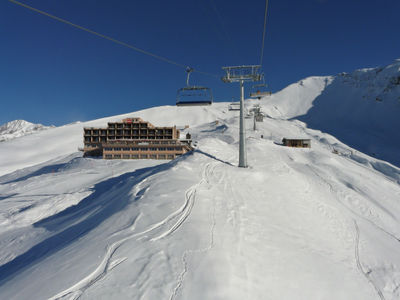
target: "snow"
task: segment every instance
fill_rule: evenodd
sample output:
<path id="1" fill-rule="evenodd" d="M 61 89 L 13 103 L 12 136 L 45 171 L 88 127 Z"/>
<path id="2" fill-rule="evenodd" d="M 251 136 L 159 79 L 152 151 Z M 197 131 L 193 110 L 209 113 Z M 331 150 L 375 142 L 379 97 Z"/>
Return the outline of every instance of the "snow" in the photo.
<path id="1" fill-rule="evenodd" d="M 46 126 L 39 124 L 35 124 L 28 122 L 24 120 L 15 120 L 4 124 L 0 126 L 0 142 L 10 140 L 19 137 L 34 133 L 38 131 L 44 130 L 55 127 L 53 126 Z"/>
<path id="2" fill-rule="evenodd" d="M 311 77 L 267 98 L 247 101 L 248 107 L 257 102 L 269 114 L 254 132 L 252 120 L 246 120 L 249 169 L 238 168 L 238 111 L 228 111 L 229 103 L 216 103 L 209 107 L 157 107 L 128 114 L 54 128 L 1 143 L 0 150 L 0 172 L 0 299 L 301 299 L 363 299 L 395 300 L 400 298 L 400 229 L 398 217 L 400 213 L 400 169 L 391 163 L 372 157 L 344 143 L 329 133 L 312 128 L 298 118 L 316 116 L 312 112 L 330 89 L 336 86 L 337 77 Z M 126 117 L 140 117 L 158 126 L 191 125 L 182 134 L 189 132 L 197 143 L 196 150 L 173 161 L 139 160 L 106 160 L 84 157 L 76 149 L 82 145 L 83 126 L 105 126 L 108 121 L 119 120 Z M 287 148 L 281 145 L 282 137 L 311 138 L 312 149 Z M 370 78 L 372 69 L 353 73 Z M 361 85 L 370 79 L 359 79 Z"/>
<path id="3" fill-rule="evenodd" d="M 76 152 L 78 148 L 83 146 L 83 127 L 106 127 L 108 122 L 119 121 L 127 117 L 138 116 L 156 126 L 173 126 L 184 127 L 184 125 L 194 126 L 204 122 L 209 122 L 214 121 L 218 118 L 223 116 L 224 112 L 207 108 L 189 107 L 179 108 L 175 106 L 164 106 L 127 114 L 104 118 L 92 121 L 65 125 L 48 130 L 39 132 L 33 135 L 27 136 L 22 139 L 15 139 L 2 144 L 0 148 L 0 157 L 8 158 L 0 164 L 0 175 L 14 171 L 27 166 L 32 166 L 46 161 L 50 159 L 58 158 Z M 37 152 L 32 148 L 32 145 L 36 145 Z"/>
<path id="4" fill-rule="evenodd" d="M 333 77 L 311 77 L 294 84 L 269 98 L 265 98 L 261 102 L 264 109 L 271 117 L 287 119 L 296 118 L 306 123 L 308 127 L 318 129 L 331 134 L 346 144 L 364 153 L 389 162 L 399 167 L 400 163 L 399 149 L 400 145 L 400 137 L 398 129 L 400 125 L 400 69 L 400 60 L 396 60 L 393 64 L 383 67 L 357 70 L 350 74 L 342 73 Z"/>

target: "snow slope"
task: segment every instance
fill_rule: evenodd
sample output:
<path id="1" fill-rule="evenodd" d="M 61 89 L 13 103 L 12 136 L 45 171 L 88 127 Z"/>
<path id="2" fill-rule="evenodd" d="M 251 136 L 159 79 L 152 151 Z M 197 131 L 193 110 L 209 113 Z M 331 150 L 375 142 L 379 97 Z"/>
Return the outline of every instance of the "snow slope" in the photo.
<path id="1" fill-rule="evenodd" d="M 76 152 L 78 148 L 83 146 L 83 127 L 88 127 L 107 126 L 107 122 L 119 121 L 124 118 L 131 117 L 132 113 L 105 118 L 87 122 L 71 124 L 54 128 L 49 130 L 38 132 L 34 135 L 27 136 L 22 139 L 17 139 L 1 144 L 0 151 L 0 157 L 3 158 L 0 167 L 0 175 L 28 166 L 32 166 L 39 163 Z M 224 115 L 223 111 L 206 108 L 187 107 L 183 108 L 179 108 L 175 106 L 162 106 L 164 107 L 153 108 L 141 111 L 135 112 L 135 115 L 139 116 L 157 126 L 173 126 L 184 127 L 184 125 L 194 126 L 204 122 L 211 122 Z M 35 145 L 37 150 L 30 148 Z M 214 104 L 218 107 L 221 104 Z"/>
<path id="2" fill-rule="evenodd" d="M 0 162 L 0 247 L 0 299 L 273 299 L 392 300 L 400 298 L 400 227 L 398 216 L 400 212 L 400 168 L 354 150 L 327 133 L 307 128 L 302 121 L 280 118 L 266 118 L 257 131 L 251 131 L 252 122 L 247 121 L 249 169 L 237 168 L 238 130 L 238 112 L 228 111 L 228 103 L 219 103 L 207 108 L 159 107 L 130 114 L 61 127 L 0 144 L 0 157 L 8 156 L 9 160 Z M 128 116 L 138 116 L 157 125 L 190 125 L 189 131 L 199 146 L 194 152 L 171 162 L 146 160 L 128 161 L 109 161 L 82 157 L 75 149 L 82 144 L 82 126 L 98 126 Z M 312 149 L 294 149 L 280 146 L 281 139 L 288 136 L 303 137 L 312 139 Z M 320 93 L 316 87 L 312 93 Z"/>
<path id="3" fill-rule="evenodd" d="M 39 124 L 35 124 L 28 122 L 24 120 L 15 120 L 4 124 L 0 126 L 0 142 L 10 140 L 19 137 L 34 133 L 39 131 L 44 130 L 55 127 L 53 126 L 46 126 Z"/>
<path id="4" fill-rule="evenodd" d="M 350 74 L 344 73 L 334 77 L 311 77 L 290 86 L 269 98 L 264 98 L 261 102 L 266 112 L 272 117 L 285 119 L 296 118 L 307 123 L 308 127 L 318 129 L 333 135 L 348 145 L 365 153 L 390 162 L 400 167 L 400 134 L 398 128 L 400 128 L 400 58 L 392 64 L 384 67 L 357 70 Z"/>

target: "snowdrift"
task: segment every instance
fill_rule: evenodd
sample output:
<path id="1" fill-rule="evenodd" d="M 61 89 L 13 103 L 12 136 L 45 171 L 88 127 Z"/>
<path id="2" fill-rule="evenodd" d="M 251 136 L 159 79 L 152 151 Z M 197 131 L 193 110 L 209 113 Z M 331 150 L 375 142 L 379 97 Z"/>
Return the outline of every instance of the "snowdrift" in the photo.
<path id="1" fill-rule="evenodd" d="M 248 106 L 259 102 L 270 115 L 253 132 L 252 121 L 246 121 L 249 169 L 237 168 L 238 134 L 238 111 L 228 111 L 228 103 L 218 103 L 206 108 L 196 107 L 159 107 L 128 114 L 54 128 L 0 143 L 0 167 L 0 299 L 271 299 L 394 300 L 400 298 L 400 221 L 400 169 L 392 164 L 367 155 L 347 145 L 335 137 L 322 131 L 308 128 L 305 123 L 294 118 L 324 121 L 319 102 L 328 103 L 344 86 L 344 77 L 313 77 L 293 85 L 268 99 L 249 101 Z M 158 125 L 191 126 L 181 133 L 190 132 L 197 143 L 196 150 L 173 161 L 137 160 L 106 160 L 83 157 L 76 149 L 82 145 L 83 126 L 105 126 L 107 122 L 137 116 Z M 287 148 L 281 145 L 281 137 L 302 137 L 311 139 L 312 149 Z M 373 104 L 357 103 L 369 111 L 374 104 L 384 105 L 394 99 L 386 95 L 382 101 L 371 100 Z M 375 70 L 362 70 L 358 76 L 363 76 Z M 358 90 L 352 84 L 350 89 L 358 97 Z M 345 117 L 362 114 L 342 112 Z M 396 84 L 388 94 L 398 93 Z M 347 104 L 342 109 L 351 109 L 355 103 Z"/>
<path id="2" fill-rule="evenodd" d="M 316 129 L 332 134 L 346 144 L 360 151 L 391 163 L 400 166 L 400 134 L 398 128 L 400 128 L 400 59 L 388 66 L 376 68 L 358 70 L 350 74 L 344 73 L 334 77 L 311 77 L 290 86 L 269 98 L 264 98 L 262 102 L 266 112 L 273 117 L 289 119 L 296 118 L 306 123 L 308 127 Z"/>

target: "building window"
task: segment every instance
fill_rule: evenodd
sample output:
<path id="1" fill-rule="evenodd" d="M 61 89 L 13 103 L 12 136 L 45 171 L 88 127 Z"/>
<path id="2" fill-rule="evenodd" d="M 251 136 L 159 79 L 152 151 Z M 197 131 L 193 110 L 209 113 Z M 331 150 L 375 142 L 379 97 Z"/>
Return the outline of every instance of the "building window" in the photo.
<path id="1" fill-rule="evenodd" d="M 132 154 L 132 159 L 138 159 L 139 157 L 139 155 L 135 154 L 133 156 Z"/>
<path id="2" fill-rule="evenodd" d="M 167 150 L 170 151 L 174 151 L 176 149 L 172 147 L 167 147 Z"/>
<path id="3" fill-rule="evenodd" d="M 173 159 L 174 157 L 174 155 L 170 154 L 168 155 L 168 159 Z"/>
<path id="4" fill-rule="evenodd" d="M 115 154 L 114 157 L 116 159 L 120 159 L 121 157 L 121 155 L 119 154 Z"/>
<path id="5" fill-rule="evenodd" d="M 165 151 L 167 149 L 165 147 L 161 147 L 157 149 L 160 151 Z"/>
<path id="6" fill-rule="evenodd" d="M 106 154 L 105 157 L 107 159 L 112 159 L 112 155 L 110 154 Z"/>
<path id="7" fill-rule="evenodd" d="M 110 147 L 106 147 L 105 146 L 104 151 L 112 151 L 112 148 Z"/>
<path id="8" fill-rule="evenodd" d="M 114 147 L 113 150 L 116 151 L 121 151 L 121 148 L 117 147 Z"/>
<path id="9" fill-rule="evenodd" d="M 141 148 L 141 151 L 148 151 L 148 148 Z"/>
<path id="10" fill-rule="evenodd" d="M 130 148 L 129 147 L 125 147 L 121 149 L 123 149 L 123 151 L 130 151 Z"/>
<path id="11" fill-rule="evenodd" d="M 157 159 L 157 155 L 153 154 L 151 154 L 150 157 L 152 159 Z"/>
<path id="12" fill-rule="evenodd" d="M 157 151 L 157 148 L 150 148 L 150 151 Z"/>
<path id="13" fill-rule="evenodd" d="M 131 150 L 134 151 L 139 151 L 139 148 L 135 147 L 132 147 Z"/>
<path id="14" fill-rule="evenodd" d="M 144 154 L 140 155 L 140 158 L 143 159 L 147 159 L 148 157 L 148 155 Z"/>
<path id="15" fill-rule="evenodd" d="M 159 159 L 166 159 L 166 155 L 164 154 L 160 154 L 158 155 Z"/>
<path id="16" fill-rule="evenodd" d="M 130 159 L 130 155 L 128 154 L 124 154 L 123 157 L 125 159 Z"/>

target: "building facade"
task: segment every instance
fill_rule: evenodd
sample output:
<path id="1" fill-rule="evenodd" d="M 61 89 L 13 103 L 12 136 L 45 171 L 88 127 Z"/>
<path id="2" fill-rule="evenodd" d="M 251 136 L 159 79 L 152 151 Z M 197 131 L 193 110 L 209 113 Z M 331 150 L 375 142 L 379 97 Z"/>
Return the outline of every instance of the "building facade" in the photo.
<path id="1" fill-rule="evenodd" d="M 179 140 L 180 131 L 173 127 L 156 127 L 150 123 L 142 120 L 141 118 L 128 118 L 118 122 L 109 122 L 107 128 L 84 128 L 84 156 L 101 156 L 105 159 L 173 159 L 183 154 L 192 150 L 189 140 Z"/>
<path id="2" fill-rule="evenodd" d="M 291 139 L 283 138 L 282 143 L 284 146 L 300 148 L 311 148 L 311 140 L 309 139 Z"/>

